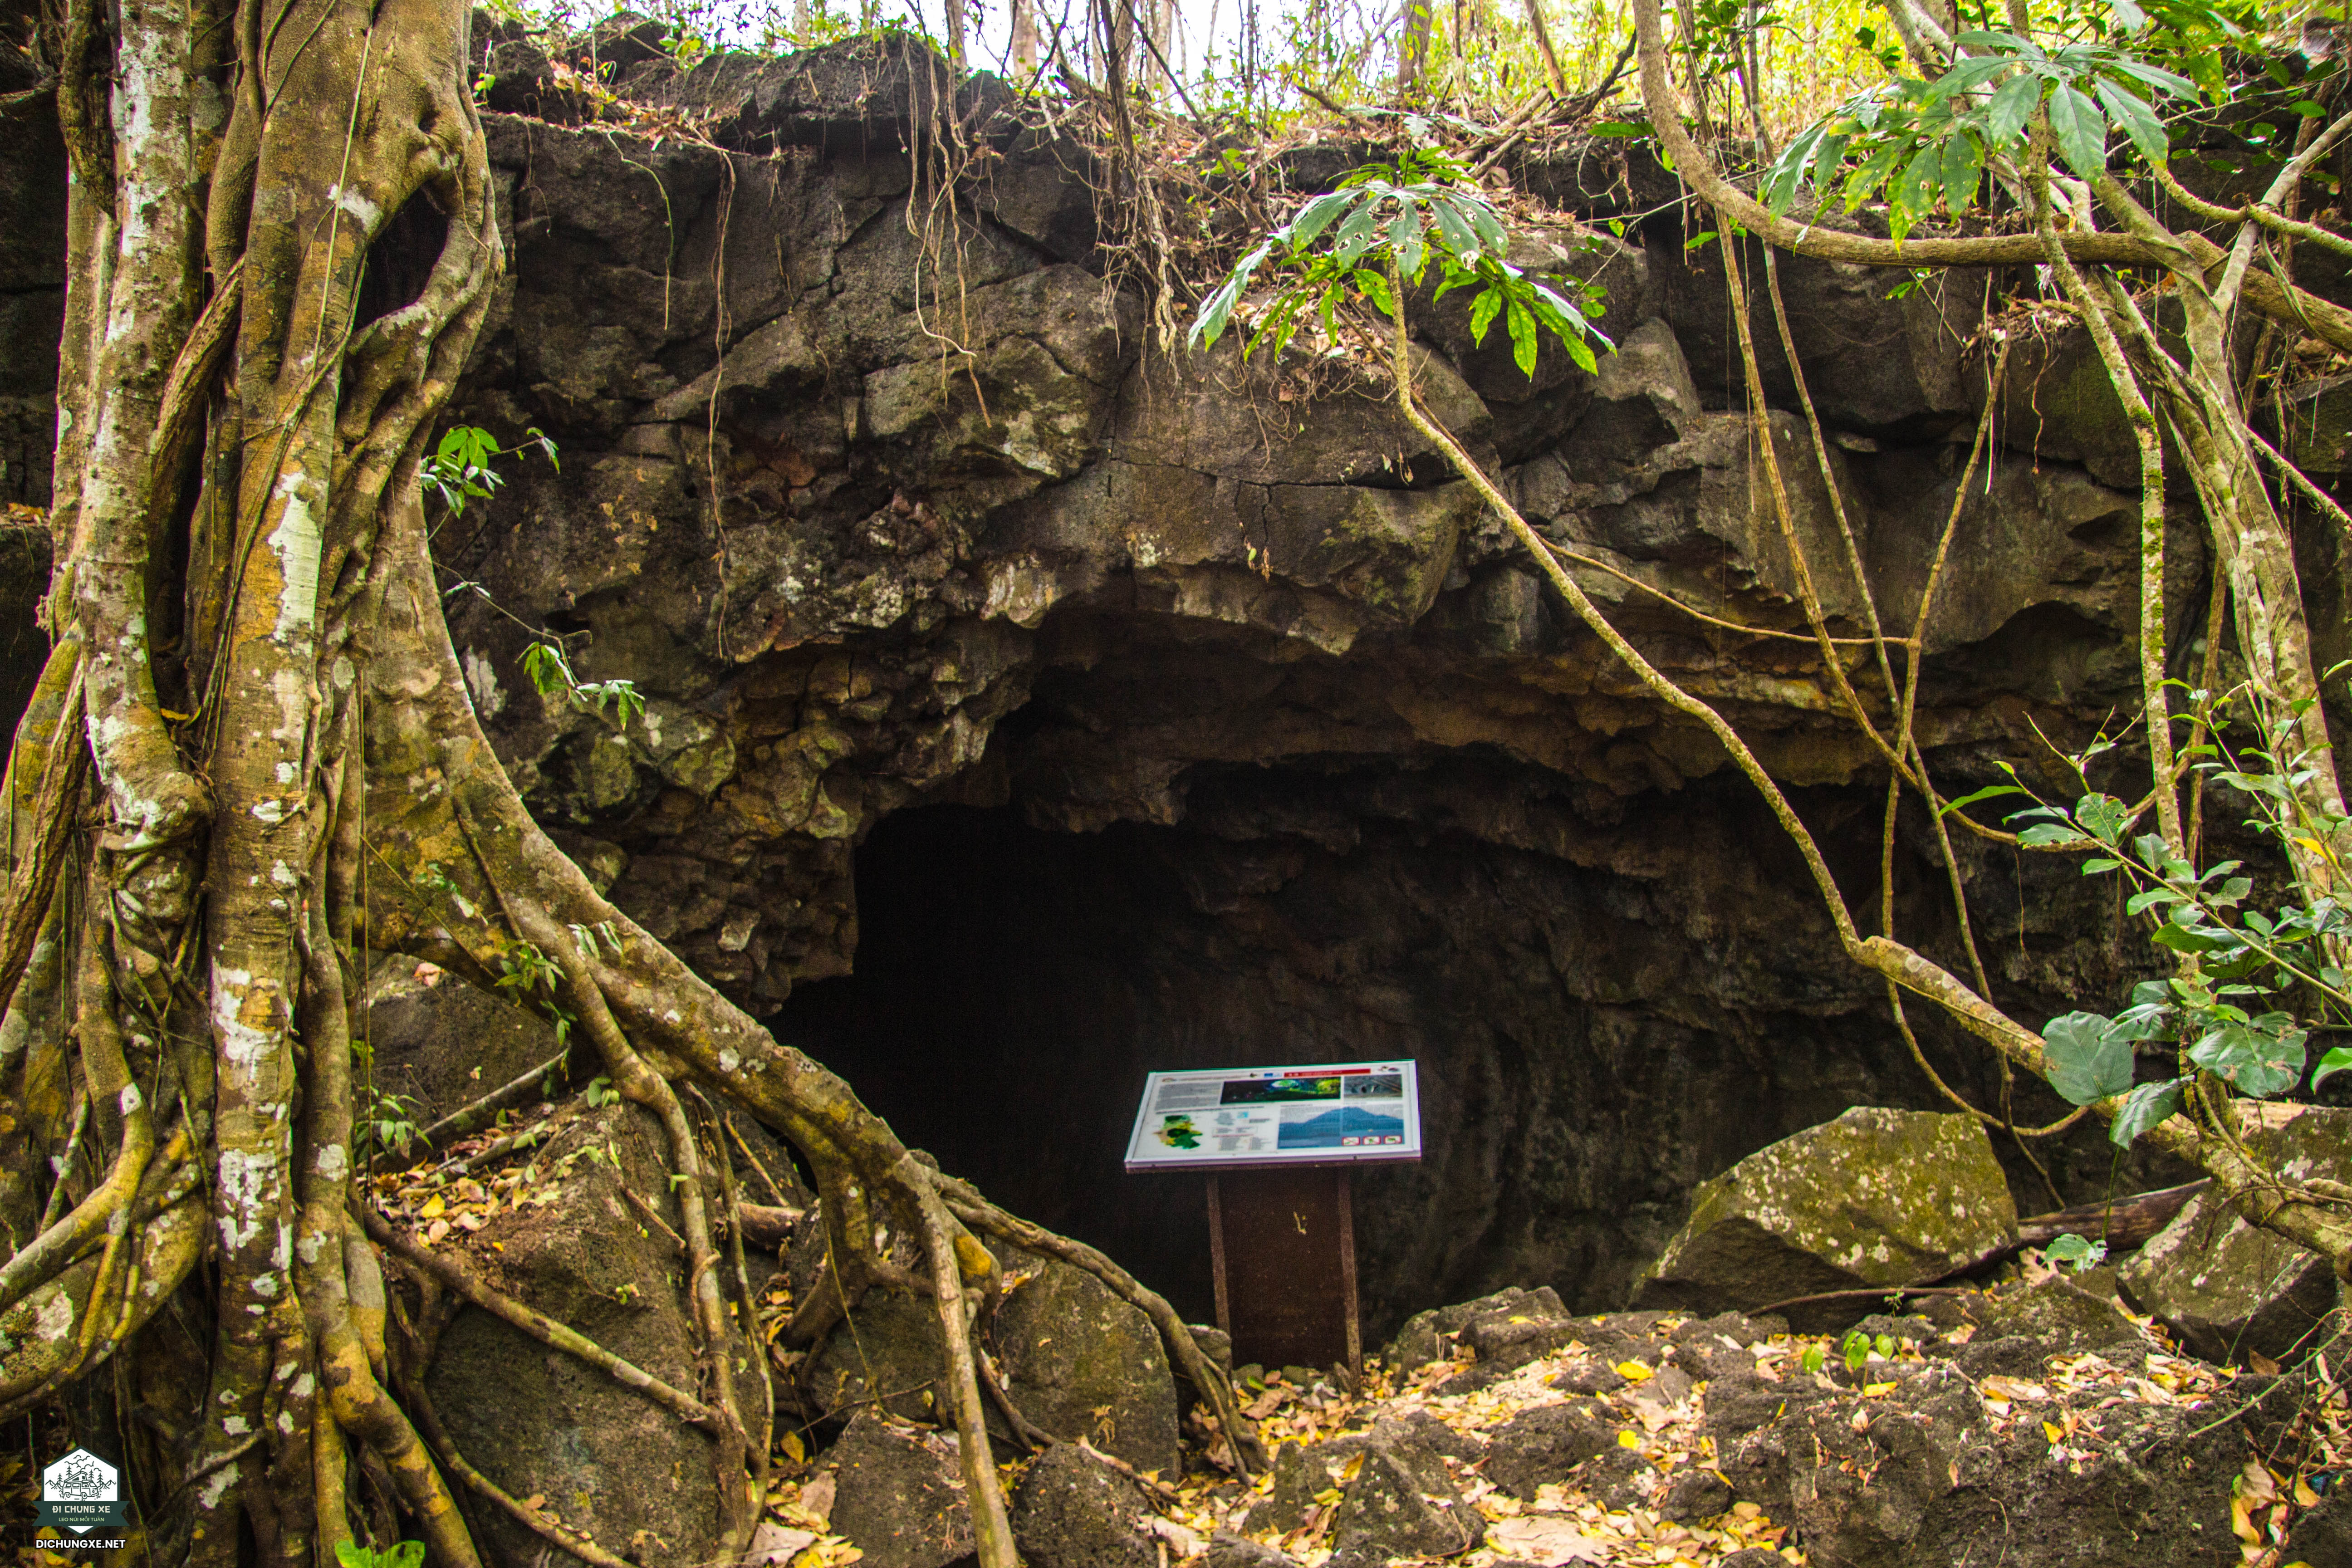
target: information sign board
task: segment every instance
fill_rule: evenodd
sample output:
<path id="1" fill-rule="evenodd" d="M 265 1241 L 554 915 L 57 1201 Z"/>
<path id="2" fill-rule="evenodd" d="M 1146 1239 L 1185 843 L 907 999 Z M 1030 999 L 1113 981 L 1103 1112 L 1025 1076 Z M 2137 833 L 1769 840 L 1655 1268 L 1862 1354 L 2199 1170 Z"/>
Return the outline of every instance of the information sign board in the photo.
<path id="1" fill-rule="evenodd" d="M 1223 1170 L 1296 1165 L 1335 1165 L 1419 1160 L 1423 1151 L 1413 1061 L 1393 1061 L 1162 1072 L 1149 1074 L 1124 1163 L 1128 1171 Z"/>

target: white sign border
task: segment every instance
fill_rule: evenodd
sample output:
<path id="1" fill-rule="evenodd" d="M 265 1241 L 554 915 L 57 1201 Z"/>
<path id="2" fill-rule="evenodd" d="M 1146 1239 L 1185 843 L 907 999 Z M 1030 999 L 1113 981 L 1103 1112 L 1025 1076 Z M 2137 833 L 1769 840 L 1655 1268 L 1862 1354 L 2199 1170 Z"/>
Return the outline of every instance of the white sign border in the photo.
<path id="1" fill-rule="evenodd" d="M 1342 1166 L 1416 1162 L 1423 1157 L 1422 1120 L 1418 1093 L 1417 1062 L 1408 1059 L 1174 1069 L 1147 1073 L 1126 1151 L 1124 1168 L 1129 1173 L 1237 1171 L 1289 1167 Z M 1200 1157 L 1176 1152 L 1158 1156 L 1145 1145 L 1149 1119 L 1162 1085 L 1171 1079 L 1229 1079 L 1257 1077 L 1276 1079 L 1289 1075 L 1349 1074 L 1361 1071 L 1395 1071 L 1403 1078 L 1404 1143 L 1394 1148 L 1295 1150 L 1237 1157 Z"/>

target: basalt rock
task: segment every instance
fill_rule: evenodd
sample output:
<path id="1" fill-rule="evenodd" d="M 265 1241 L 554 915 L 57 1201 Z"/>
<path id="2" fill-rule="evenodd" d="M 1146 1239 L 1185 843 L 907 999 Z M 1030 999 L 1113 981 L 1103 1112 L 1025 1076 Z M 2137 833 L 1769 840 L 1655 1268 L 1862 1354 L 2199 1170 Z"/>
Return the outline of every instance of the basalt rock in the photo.
<path id="1" fill-rule="evenodd" d="M 716 1549 L 719 1513 L 710 1438 L 604 1371 L 540 1342 L 483 1310 L 466 1307 L 441 1335 L 424 1384 L 459 1452 L 512 1497 L 541 1496 L 565 1524 L 647 1563 L 708 1562 Z M 697 1387 L 699 1348 L 690 1317 L 673 1283 L 680 1265 L 673 1237 L 680 1224 L 666 1135 L 649 1111 L 624 1104 L 568 1113 L 563 1130 L 531 1154 L 539 1179 L 520 1206 L 502 1206 L 472 1232 L 454 1228 L 439 1246 L 463 1249 L 465 1267 L 675 1387 Z M 501 1511 L 476 1515 L 494 1559 L 513 1564 L 531 1561 L 545 1543 Z M 758 1343 L 738 1336 L 724 1351 L 735 1360 L 737 1386 L 754 1403 L 762 1385 L 751 1358 L 763 1352 Z"/>
<path id="2" fill-rule="evenodd" d="M 1430 1301 L 1546 1283 L 1576 1312 L 1615 1308 L 1687 1212 L 1694 1188 L 1762 1146 L 1859 1105 L 1938 1105 L 1766 816 L 1707 732 L 1653 700 L 1566 611 L 1515 543 L 1399 416 L 1389 387 L 1304 353 L 1251 361 L 1162 346 L 1147 298 L 1107 269 L 1085 152 L 986 80 L 950 85 L 919 45 L 856 41 L 770 63 L 720 50 L 687 70 L 632 20 L 592 42 L 622 97 L 701 119 L 701 138 L 581 123 L 544 47 L 485 31 L 488 151 L 509 262 L 449 417 L 513 442 L 544 429 L 562 460 L 506 459 L 507 483 L 436 532 L 457 652 L 472 704 L 530 807 L 622 910 L 730 996 L 846 1076 L 893 1124 L 1019 1211 L 1095 1241 L 1204 1319 L 1206 1232 L 1197 1193 L 1115 1177 L 1136 1071 L 1150 1067 L 1395 1054 L 1423 1062 L 1425 1161 L 1361 1177 L 1360 1286 L 1375 1341 Z M 1465 338 L 1459 294 L 1413 315 L 1416 383 L 1649 658 L 1721 708 L 1793 794 L 1851 887 L 1874 879 L 1884 774 L 1811 640 L 1738 392 L 1717 242 L 1691 250 L 1675 182 L 1641 143 L 1565 132 L 1523 140 L 1508 163 L 1560 211 L 1624 223 L 1622 242 L 1528 224 L 1523 252 L 1597 279 L 1615 352 L 1589 374 L 1548 353 L 1533 381 Z M 1963 502 L 1921 669 L 1919 735 L 1948 795 L 2087 738 L 2137 693 L 2136 472 L 2021 432 L 1985 483 L 1959 482 L 1982 365 L 1965 348 L 1983 291 L 1963 279 L 1896 296 L 1895 279 L 1788 261 L 1780 279 L 1828 448 L 1816 454 L 1752 267 L 1774 454 L 1834 634 L 1861 638 L 1864 584 L 1900 637 L 1955 500 Z M 2145 964 L 2112 902 L 2062 864 L 1962 838 L 1959 874 L 2004 939 L 1986 952 L 2003 999 L 2030 1019 L 2121 997 Z M 45 433 L 58 273 L 0 291 L 42 330 L 0 333 L 1 395 L 30 400 L 18 428 Z M 1954 941 L 1932 824 L 1908 806 L 1896 824 L 1897 927 L 1934 949 Z M 537 692 L 520 662 L 541 630 L 562 636 L 583 679 L 633 680 L 646 708 L 625 726 Z M 2170 644 L 2188 647 L 2205 602 L 2206 554 L 2185 513 L 2168 550 Z M 1990 1106 L 2000 1089 L 1989 1053 L 1927 1019 L 1924 1047 L 1948 1083 Z M 57 195 L 5 237 L 63 234 L 57 144 L 11 138 L 0 165 Z M 2087 1127 L 2050 1148 L 2054 1176 L 2087 1197 L 2110 1180 L 2109 1152 Z M 1336 142 L 1285 153 L 1299 194 L 1342 177 L 1363 150 Z M 952 114 L 971 153 L 946 177 L 908 150 L 935 116 Z M 38 500 L 34 435 L 0 436 L 12 498 Z M 394 910 L 370 939 L 392 947 L 425 936 Z M 2062 1108 L 2029 1085 L 2019 1115 L 2048 1121 Z"/>
<path id="3" fill-rule="evenodd" d="M 836 1486 L 829 1523 L 879 1568 L 941 1568 L 973 1551 L 974 1540 L 954 1435 L 898 1423 L 868 1408 L 856 1414 L 825 1458 Z"/>
<path id="4" fill-rule="evenodd" d="M 1645 1275 L 1635 1295 L 1640 1305 L 1695 1309 L 1754 1308 L 1834 1292 L 1918 1284 L 1965 1269 L 2014 1242 L 2017 1214 L 1981 1124 L 1962 1115 L 1858 1109 L 1752 1155 L 1695 1194 L 1691 1217 Z M 1853 1321 L 1868 1301 L 1811 1303 L 1789 1309 L 1794 1322 Z"/>
<path id="5" fill-rule="evenodd" d="M 1028 1467 L 1013 1496 L 1009 1520 L 1023 1560 L 1040 1568 L 1156 1568 L 1160 1557 L 1158 1543 L 1138 1527 L 1143 1506 L 1133 1483 L 1072 1444 L 1055 1444 Z"/>
<path id="6" fill-rule="evenodd" d="M 2322 1336 L 2315 1331 L 2341 1300 L 2339 1284 L 2328 1261 L 2252 1225 L 2207 1190 L 2192 1196 L 2180 1213 L 2119 1270 L 2118 1282 L 2134 1307 L 2160 1320 L 2198 1353 L 2211 1360 L 2242 1363 L 2255 1352 L 2279 1362 L 2301 1358 Z M 2290 1181 L 2307 1176 L 2347 1179 L 2346 1140 L 2352 1112 L 2285 1105 L 2256 1108 L 2262 1124 L 2247 1135 L 2248 1144 Z"/>
<path id="7" fill-rule="evenodd" d="M 1164 1350 L 1150 1320 L 1084 1270 L 999 1244 L 994 1250 L 1013 1283 L 988 1327 L 1004 1376 L 1006 1394 L 1029 1423 L 1066 1443 L 1082 1438 L 1140 1469 L 1174 1475 L 1178 1465 L 1178 1397 Z M 880 1288 L 871 1291 L 815 1351 L 802 1380 L 816 1410 L 841 1410 L 875 1399 L 903 1419 L 931 1423 L 945 1420 L 944 1363 L 936 1310 L 928 1299 Z M 796 1284 L 808 1289 L 824 1244 L 814 1232 L 801 1250 Z"/>

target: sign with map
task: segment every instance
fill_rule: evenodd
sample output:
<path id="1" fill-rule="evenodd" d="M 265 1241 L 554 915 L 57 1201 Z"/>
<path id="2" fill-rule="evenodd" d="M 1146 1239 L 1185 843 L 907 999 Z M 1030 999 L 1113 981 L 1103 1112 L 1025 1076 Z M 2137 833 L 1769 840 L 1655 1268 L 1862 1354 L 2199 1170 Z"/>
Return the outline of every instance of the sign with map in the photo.
<path id="1" fill-rule="evenodd" d="M 1213 1170 L 1272 1165 L 1346 1164 L 1420 1159 L 1423 1153 L 1415 1063 L 1400 1061 L 1160 1072 L 1149 1074 L 1125 1162 L 1127 1171 Z"/>

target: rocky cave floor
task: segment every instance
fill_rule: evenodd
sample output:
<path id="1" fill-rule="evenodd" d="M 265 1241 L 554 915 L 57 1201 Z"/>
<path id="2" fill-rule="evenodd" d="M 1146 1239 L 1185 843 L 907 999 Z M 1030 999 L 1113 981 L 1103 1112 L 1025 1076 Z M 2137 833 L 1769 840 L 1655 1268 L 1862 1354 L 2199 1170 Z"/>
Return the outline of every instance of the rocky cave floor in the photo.
<path id="1" fill-rule="evenodd" d="M 1271 1472 L 1244 1482 L 1189 1442 L 1178 1477 L 1141 1474 L 1081 1443 L 1003 1466 L 1018 1545 L 1039 1568 L 1274 1568 L 1406 1564 L 1732 1564 L 1885 1563 L 2332 1563 L 2352 1561 L 2352 1512 L 2325 1489 L 2347 1450 L 2345 1403 L 2323 1355 L 2292 1376 L 2243 1373 L 2182 1355 L 2153 1321 L 2033 1266 L 1984 1297 L 1936 1297 L 1926 1315 L 1869 1317 L 1843 1336 L 1791 1336 L 1781 1319 L 1637 1312 L 1570 1319 L 1549 1289 L 1508 1292 L 1417 1317 L 1354 1390 L 1337 1371 L 1239 1369 Z M 776 1482 L 754 1562 L 936 1568 L 971 1549 L 953 1488 L 952 1438 L 862 1413 L 832 1447 Z"/>
<path id="2" fill-rule="evenodd" d="M 1699 1307 L 1577 1316 L 1551 1288 L 1514 1289 L 1410 1317 L 1356 1380 L 1340 1369 L 1234 1367 L 1264 1465 L 1244 1479 L 1139 1313 L 1072 1267 L 1000 1247 L 1005 1287 L 982 1334 L 1008 1399 L 1055 1441 L 1034 1453 L 995 1428 L 1017 1546 L 1032 1568 L 1373 1568 L 1380 1564 L 1919 1565 L 2352 1565 L 2352 1505 L 2330 1485 L 2352 1454 L 2332 1276 L 2194 1196 L 2143 1246 L 2073 1272 L 2028 1247 L 1982 1130 L 1965 1117 L 1860 1109 L 1759 1152 L 1708 1186 L 1641 1289 L 1681 1292 Z M 955 1446 L 930 1393 L 939 1354 L 929 1303 L 876 1291 L 813 1352 L 787 1351 L 778 1337 L 796 1301 L 821 1285 L 825 1221 L 786 1154 L 755 1126 L 729 1124 L 748 1272 L 779 1400 L 768 1507 L 749 1560 L 757 1568 L 962 1568 L 975 1558 Z M 676 1258 L 656 1129 L 590 1086 L 373 1179 L 375 1205 L 413 1240 L 534 1298 L 639 1365 L 690 1376 L 693 1351 L 662 1284 Z M 696 1440 L 635 1396 L 468 1310 L 443 1331 L 428 1383 L 458 1442 L 531 1508 L 656 1563 L 697 1562 Z M 480 1034 L 510 1021 L 543 1046 L 535 1020 L 425 967 L 400 962 L 378 974 L 374 1001 L 390 1026 L 424 1009 Z M 1910 1270 L 1904 1302 L 1865 1287 L 1741 1312 L 1717 1304 L 1783 1294 L 1853 1241 Z M 2253 1134 L 2283 1159 L 2343 1142 L 2342 1113 L 2314 1110 Z M 496 1561 L 535 1563 L 541 1545 L 488 1519 Z M 1968 1281 L 1927 1286 L 1958 1248 Z M 1912 1168 L 1928 1179 L 1873 1184 L 1864 1173 Z M 1203 1347 L 1231 1362 L 1225 1335 L 1199 1328 Z"/>

